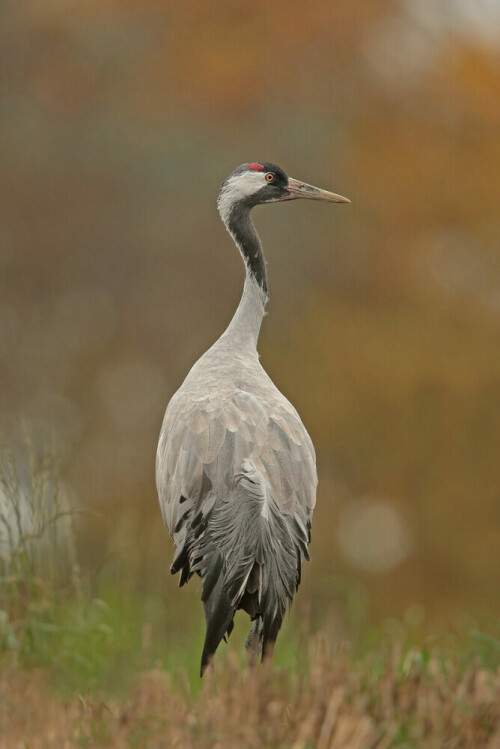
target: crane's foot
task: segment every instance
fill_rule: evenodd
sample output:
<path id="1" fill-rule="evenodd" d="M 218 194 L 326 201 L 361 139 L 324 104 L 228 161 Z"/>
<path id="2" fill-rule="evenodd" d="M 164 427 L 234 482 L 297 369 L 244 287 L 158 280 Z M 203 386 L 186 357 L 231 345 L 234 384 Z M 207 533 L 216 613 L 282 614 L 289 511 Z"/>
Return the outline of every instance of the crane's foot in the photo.
<path id="1" fill-rule="evenodd" d="M 261 617 L 258 617 L 253 623 L 251 630 L 245 642 L 245 646 L 247 653 L 247 658 L 248 666 L 251 667 L 255 666 L 262 650 L 263 624 Z"/>

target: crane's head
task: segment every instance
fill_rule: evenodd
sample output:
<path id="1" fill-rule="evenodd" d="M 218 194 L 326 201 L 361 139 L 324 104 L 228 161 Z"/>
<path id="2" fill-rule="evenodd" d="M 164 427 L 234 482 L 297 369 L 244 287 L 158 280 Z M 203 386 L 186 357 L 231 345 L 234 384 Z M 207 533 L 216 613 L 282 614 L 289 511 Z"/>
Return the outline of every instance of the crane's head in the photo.
<path id="1" fill-rule="evenodd" d="M 254 162 L 240 165 L 222 184 L 218 199 L 218 207 L 223 221 L 227 224 L 231 212 L 235 206 L 249 209 L 259 204 L 295 200 L 300 198 L 339 203 L 350 203 L 349 199 L 291 178 L 277 165 L 266 162 Z"/>

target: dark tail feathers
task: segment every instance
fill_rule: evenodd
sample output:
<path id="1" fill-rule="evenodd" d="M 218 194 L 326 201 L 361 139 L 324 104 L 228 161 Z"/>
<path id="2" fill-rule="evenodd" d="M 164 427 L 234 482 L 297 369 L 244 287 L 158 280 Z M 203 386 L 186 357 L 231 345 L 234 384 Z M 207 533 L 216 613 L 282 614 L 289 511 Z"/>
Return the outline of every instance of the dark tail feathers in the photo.
<path id="1" fill-rule="evenodd" d="M 248 459 L 243 471 L 238 477 L 235 494 L 231 499 L 223 500 L 206 497 L 192 525 L 186 522 L 185 550 L 180 549 L 176 557 L 175 571 L 182 568 L 184 579 L 197 571 L 203 579 L 202 596 L 206 619 L 206 636 L 202 655 L 201 670 L 202 675 L 225 634 L 231 634 L 235 610 L 242 608 L 254 619 L 261 616 L 263 623 L 263 657 L 269 654 L 280 630 L 287 605 L 292 599 L 300 581 L 300 570 L 302 557 L 308 558 L 308 523 L 297 514 L 287 515 L 282 513 L 261 476 Z"/>

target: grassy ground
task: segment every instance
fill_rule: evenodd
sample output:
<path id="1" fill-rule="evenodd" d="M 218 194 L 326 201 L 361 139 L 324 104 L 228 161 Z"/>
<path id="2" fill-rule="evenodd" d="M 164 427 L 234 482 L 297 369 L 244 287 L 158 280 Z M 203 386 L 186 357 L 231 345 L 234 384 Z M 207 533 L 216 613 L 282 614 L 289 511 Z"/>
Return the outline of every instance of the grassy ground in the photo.
<path id="1" fill-rule="evenodd" d="M 198 673 L 203 631 L 198 594 L 192 584 L 176 604 L 151 590 L 135 588 L 125 576 L 96 582 L 78 564 L 73 531 L 74 511 L 62 493 L 53 461 L 34 459 L 28 445 L 29 461 L 20 469 L 18 460 L 6 448 L 2 452 L 0 522 L 2 528 L 0 563 L 0 749 L 60 747 L 200 748 L 267 747 L 278 749 L 436 748 L 500 748 L 500 639 L 491 626 L 486 634 L 469 624 L 461 635 L 419 633 L 395 621 L 363 630 L 345 627 L 342 635 L 332 622 L 318 633 L 302 619 L 297 609 L 286 619 L 272 665 L 247 671 L 241 655 L 248 622 L 240 616 L 228 646 L 221 646 L 214 668 L 201 683 Z"/>
<path id="2" fill-rule="evenodd" d="M 425 650 L 402 651 L 396 644 L 384 657 L 380 650 L 376 657 L 354 664 L 344 652 L 333 652 L 324 636 L 311 641 L 308 663 L 302 672 L 276 668 L 242 669 L 236 658 L 221 658 L 195 695 L 184 672 L 173 678 L 161 667 L 139 673 L 122 700 L 110 699 L 90 691 L 63 699 L 49 693 L 42 670 L 26 671 L 13 664 L 4 668 L 0 682 L 0 747 L 148 747 L 217 748 L 249 747 L 358 749 L 400 747 L 426 747 L 434 749 L 461 747 L 497 749 L 500 745 L 500 676 L 472 661 L 464 670 L 453 659 Z"/>

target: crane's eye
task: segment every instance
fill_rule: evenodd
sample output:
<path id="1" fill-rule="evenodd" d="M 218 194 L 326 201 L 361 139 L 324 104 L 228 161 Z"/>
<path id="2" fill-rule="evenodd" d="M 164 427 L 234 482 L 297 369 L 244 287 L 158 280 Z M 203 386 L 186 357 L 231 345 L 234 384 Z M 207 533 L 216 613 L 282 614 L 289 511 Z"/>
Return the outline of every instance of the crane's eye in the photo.
<path id="1" fill-rule="evenodd" d="M 273 182 L 275 177 L 273 173 L 267 173 L 265 177 L 266 181 L 271 182 Z"/>

